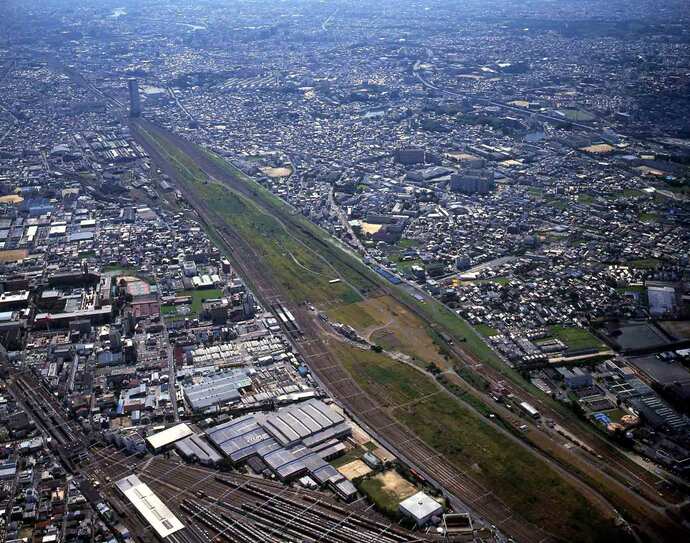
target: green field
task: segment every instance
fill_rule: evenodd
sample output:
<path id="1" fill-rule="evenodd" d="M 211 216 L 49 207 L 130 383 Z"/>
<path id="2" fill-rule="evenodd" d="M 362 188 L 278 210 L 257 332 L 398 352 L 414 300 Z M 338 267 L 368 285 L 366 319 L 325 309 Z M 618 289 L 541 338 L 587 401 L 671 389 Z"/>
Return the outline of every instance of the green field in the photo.
<path id="1" fill-rule="evenodd" d="M 402 238 L 398 241 L 397 246 L 402 249 L 408 249 L 413 247 L 417 247 L 419 245 L 419 241 L 412 239 Z"/>
<path id="2" fill-rule="evenodd" d="M 191 296 L 191 315 L 196 316 L 201 312 L 202 306 L 202 302 L 209 299 L 214 299 L 222 297 L 223 291 L 219 289 L 205 289 L 201 290 L 187 290 L 176 293 L 177 296 L 182 297 Z"/>
<path id="3" fill-rule="evenodd" d="M 552 336 L 560 340 L 567 345 L 569 349 L 574 351 L 593 348 L 605 348 L 604 343 L 587 330 L 579 327 L 552 326 L 549 330 Z"/>
<path id="4" fill-rule="evenodd" d="M 640 221 L 646 223 L 656 222 L 659 220 L 659 216 L 655 213 L 647 212 L 643 212 L 645 213 L 640 213 L 639 218 Z"/>
<path id="5" fill-rule="evenodd" d="M 567 120 L 575 122 L 587 122 L 592 121 L 597 118 L 595 115 L 585 110 L 569 108 L 559 110 Z"/>
<path id="6" fill-rule="evenodd" d="M 395 417 L 435 450 L 441 453 L 461 472 L 468 472 L 488 486 L 511 509 L 526 519 L 571 541 L 624 541 L 616 538 L 617 530 L 576 490 L 555 471 L 531 453 L 515 443 L 458 402 L 442 393 L 423 398 L 438 389 L 432 381 L 413 369 L 389 359 L 383 355 L 361 351 L 343 345 L 337 347 L 341 361 L 365 391 L 389 407 Z M 558 511 L 558 516 L 553 515 L 553 511 Z"/>
<path id="7" fill-rule="evenodd" d="M 355 483 L 359 491 L 367 495 L 372 502 L 376 505 L 379 510 L 388 516 L 395 519 L 400 517 L 399 509 L 400 497 L 394 493 L 388 491 L 377 477 L 367 477 L 360 480 Z"/>
<path id="8" fill-rule="evenodd" d="M 498 334 L 498 331 L 490 326 L 483 324 L 476 324 L 478 325 L 474 325 L 474 327 L 482 336 L 486 337 L 490 337 Z"/>
<path id="9" fill-rule="evenodd" d="M 655 269 L 661 265 L 661 260 L 654 258 L 647 258 L 643 259 L 637 259 L 629 261 L 626 264 L 631 267 L 639 269 Z"/>
<path id="10" fill-rule="evenodd" d="M 161 315 L 166 316 L 172 316 L 177 315 L 177 306 L 173 305 L 165 304 L 167 305 L 162 305 L 160 309 Z"/>
<path id="11" fill-rule="evenodd" d="M 334 344 L 333 349 L 338 355 L 341 362 L 345 368 L 365 389 L 377 391 L 381 404 L 385 407 L 395 407 L 434 393 L 439 390 L 430 379 L 420 377 L 420 373 L 408 367 L 393 362 L 385 355 L 371 351 L 364 351 L 341 344 Z"/>
<path id="12" fill-rule="evenodd" d="M 231 188 L 212 179 L 198 167 L 196 162 L 169 140 L 146 132 L 146 137 L 176 169 L 183 187 L 205 202 L 216 224 L 225 224 L 246 242 L 276 285 L 276 289 L 296 302 L 308 300 L 348 324 L 357 319 L 366 327 L 372 323 L 358 313 L 352 304 L 363 299 L 379 306 L 379 301 L 370 295 L 385 288 L 393 294 L 399 303 L 393 312 L 403 306 L 415 310 L 421 331 L 431 329 L 446 332 L 456 345 L 483 363 L 489 364 L 511 381 L 537 395 L 567 416 L 568 411 L 538 392 L 497 356 L 470 325 L 435 300 L 417 301 L 405 289 L 390 285 L 346 252 L 323 231 L 290 208 L 275 196 L 216 155 L 208 154 L 209 159 L 234 179 Z M 412 428 L 423 439 L 433 446 L 435 437 L 423 426 L 434 427 L 436 420 L 430 417 L 437 406 L 443 422 L 465 428 L 462 438 L 470 442 L 505 438 L 474 413 L 442 394 L 433 382 L 411 369 L 392 362 L 384 356 L 373 352 L 331 345 L 332 350 L 343 364 L 379 402 L 391 410 L 403 405 L 420 415 Z M 482 475 L 490 485 L 504 477 L 534 477 L 539 483 L 533 488 L 550 487 L 552 480 L 544 481 L 543 477 L 554 476 L 542 461 L 520 447 L 514 465 L 504 456 L 495 460 L 508 463 L 507 467 L 483 468 Z M 563 486 L 563 506 L 569 519 L 579 517 L 583 510 L 580 502 L 587 502 L 563 480 L 557 479 Z M 527 494 L 523 504 L 516 504 L 516 511 L 533 509 L 544 515 L 547 508 L 541 497 Z M 465 464 L 465 450 L 459 441 L 447 453 L 460 469 L 475 469 Z M 508 503 L 512 495 L 513 482 L 507 481 L 493 490 Z M 553 529 L 570 537 L 570 523 Z M 414 416 L 400 410 L 395 415 L 406 421 Z M 596 540 L 584 535 L 573 540 L 581 541 Z M 335 277 L 343 279 L 339 284 L 328 283 Z M 209 228 L 209 235 L 217 240 L 213 226 Z M 516 449 L 514 443 L 508 443 L 508 448 Z M 526 454 L 533 464 L 523 458 Z M 536 475 L 529 473 L 536 468 Z"/>
<path id="13" fill-rule="evenodd" d="M 377 321 L 373 319 L 371 315 L 365 311 L 364 311 L 356 304 L 346 304 L 331 309 L 328 311 L 328 315 L 331 320 L 342 323 L 346 323 L 359 330 L 375 325 Z"/>

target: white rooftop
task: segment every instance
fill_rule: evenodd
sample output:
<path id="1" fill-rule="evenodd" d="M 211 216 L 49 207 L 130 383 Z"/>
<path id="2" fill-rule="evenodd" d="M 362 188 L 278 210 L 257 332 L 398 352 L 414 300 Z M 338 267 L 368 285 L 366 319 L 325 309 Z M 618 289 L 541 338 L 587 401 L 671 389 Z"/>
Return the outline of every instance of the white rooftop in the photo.
<path id="1" fill-rule="evenodd" d="M 399 508 L 401 512 L 415 519 L 418 524 L 421 524 L 432 516 L 443 512 L 443 508 L 440 503 L 425 493 L 420 491 L 399 503 Z"/>
<path id="2" fill-rule="evenodd" d="M 192 434 L 193 432 L 187 424 L 181 423 L 147 437 L 147 441 L 149 444 L 155 451 L 166 446 L 171 444 Z"/>
<path id="3" fill-rule="evenodd" d="M 134 506 L 141 515 L 152 527 L 161 538 L 165 538 L 185 527 L 180 520 L 176 518 L 163 502 L 152 492 L 150 488 L 135 475 L 130 475 L 116 482 L 116 486 L 120 491 Z"/>

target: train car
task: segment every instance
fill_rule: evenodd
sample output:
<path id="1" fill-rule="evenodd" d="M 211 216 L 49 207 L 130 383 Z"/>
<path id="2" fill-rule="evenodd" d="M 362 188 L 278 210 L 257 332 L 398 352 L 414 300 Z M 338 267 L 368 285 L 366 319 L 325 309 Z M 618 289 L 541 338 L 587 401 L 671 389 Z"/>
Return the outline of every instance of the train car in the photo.
<path id="1" fill-rule="evenodd" d="M 526 402 L 521 402 L 519 405 L 522 412 L 526 415 L 536 420 L 540 418 L 540 414 L 537 409 L 530 404 Z"/>

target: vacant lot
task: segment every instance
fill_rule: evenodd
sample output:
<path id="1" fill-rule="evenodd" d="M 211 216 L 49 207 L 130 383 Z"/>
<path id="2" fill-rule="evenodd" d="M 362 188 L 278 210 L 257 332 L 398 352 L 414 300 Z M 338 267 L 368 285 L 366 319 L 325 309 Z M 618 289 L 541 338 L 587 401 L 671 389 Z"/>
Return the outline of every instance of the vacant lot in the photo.
<path id="1" fill-rule="evenodd" d="M 666 332 L 675 337 L 681 339 L 686 339 L 690 338 L 690 320 L 684 321 L 664 321 L 659 324 Z"/>
<path id="2" fill-rule="evenodd" d="M 400 363 L 391 361 L 387 356 L 371 351 L 363 351 L 338 342 L 330 342 L 329 347 L 338 357 L 345 368 L 366 391 L 371 391 L 382 406 L 387 407 L 395 407 L 437 392 L 438 388 L 429 380 L 424 378 L 416 371 Z"/>
<path id="3" fill-rule="evenodd" d="M 390 470 L 361 480 L 358 485 L 359 490 L 366 494 L 378 507 L 381 511 L 393 516 L 397 516 L 399 503 L 403 500 L 417 492 L 417 488 L 393 470 Z"/>
<path id="4" fill-rule="evenodd" d="M 373 471 L 361 460 L 357 459 L 338 467 L 338 471 L 344 475 L 348 480 L 354 480 L 369 474 Z"/>
<path id="5" fill-rule="evenodd" d="M 547 530 L 575 541 L 608 541 L 614 527 L 575 488 L 544 462 L 513 442 L 469 410 L 443 394 L 432 394 L 438 390 L 432 381 L 413 369 L 393 361 L 382 355 L 334 345 L 343 363 L 363 389 L 382 404 L 390 409 L 394 417 L 407 426 L 426 443 L 447 458 L 460 471 L 468 473 L 491 489 L 509 507 L 522 516 Z"/>
<path id="6" fill-rule="evenodd" d="M 23 259 L 27 257 L 29 253 L 27 249 L 15 249 L 13 250 L 6 250 L 0 251 L 0 262 L 14 262 Z"/>
<path id="7" fill-rule="evenodd" d="M 596 337 L 587 330 L 579 327 L 574 327 L 554 326 L 550 328 L 550 333 L 556 338 L 560 340 L 568 346 L 569 350 L 575 351 L 594 348 L 605 348 L 606 346 Z"/>
<path id="8" fill-rule="evenodd" d="M 439 352 L 439 345 L 428 325 L 391 296 L 379 296 L 333 310 L 328 314 L 334 319 L 354 327 L 364 337 L 388 350 L 398 351 L 428 363 L 444 364 L 443 358 Z"/>

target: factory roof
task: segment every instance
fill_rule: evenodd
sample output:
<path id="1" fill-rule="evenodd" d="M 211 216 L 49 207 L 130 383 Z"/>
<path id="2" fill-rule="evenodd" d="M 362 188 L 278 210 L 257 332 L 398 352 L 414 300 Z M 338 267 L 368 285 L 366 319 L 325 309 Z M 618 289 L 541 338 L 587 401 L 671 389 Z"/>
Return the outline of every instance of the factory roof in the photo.
<path id="1" fill-rule="evenodd" d="M 303 403 L 289 406 L 267 415 L 249 415 L 233 420 L 210 429 L 207 434 L 209 440 L 235 463 L 247 460 L 253 456 L 258 456 L 281 480 L 292 479 L 308 471 L 320 483 L 328 483 L 336 487 L 337 491 L 348 497 L 354 494 L 351 487 L 343 483 L 343 476 L 323 459 L 334 449 L 342 437 L 349 434 L 351 429 L 343 417 L 319 400 L 310 400 Z"/>
<path id="2" fill-rule="evenodd" d="M 147 441 L 154 451 L 156 451 L 179 440 L 189 436 L 193 433 L 190 427 L 186 424 L 180 423 L 148 437 Z"/>
<path id="3" fill-rule="evenodd" d="M 307 438 L 343 422 L 343 417 L 334 411 L 321 401 L 314 399 L 303 403 L 289 406 L 267 416 L 262 425 L 274 438 L 284 446 Z"/>
<path id="4" fill-rule="evenodd" d="M 221 460 L 221 456 L 199 436 L 194 434 L 175 443 L 175 449 L 183 456 L 188 458 L 193 457 L 202 463 L 211 463 L 215 464 Z"/>
<path id="5" fill-rule="evenodd" d="M 135 475 L 130 475 L 116 482 L 116 485 L 119 490 L 134 506 L 144 519 L 148 522 L 158 535 L 159 537 L 164 538 L 178 531 L 184 527 L 180 520 L 175 517 L 165 504 L 152 492 L 150 488 Z"/>
<path id="6" fill-rule="evenodd" d="M 233 370 L 206 377 L 201 383 L 184 387 L 184 393 L 187 401 L 192 408 L 196 410 L 201 409 L 217 404 L 236 400 L 240 398 L 239 389 L 245 388 L 251 385 L 251 379 L 245 370 Z"/>

